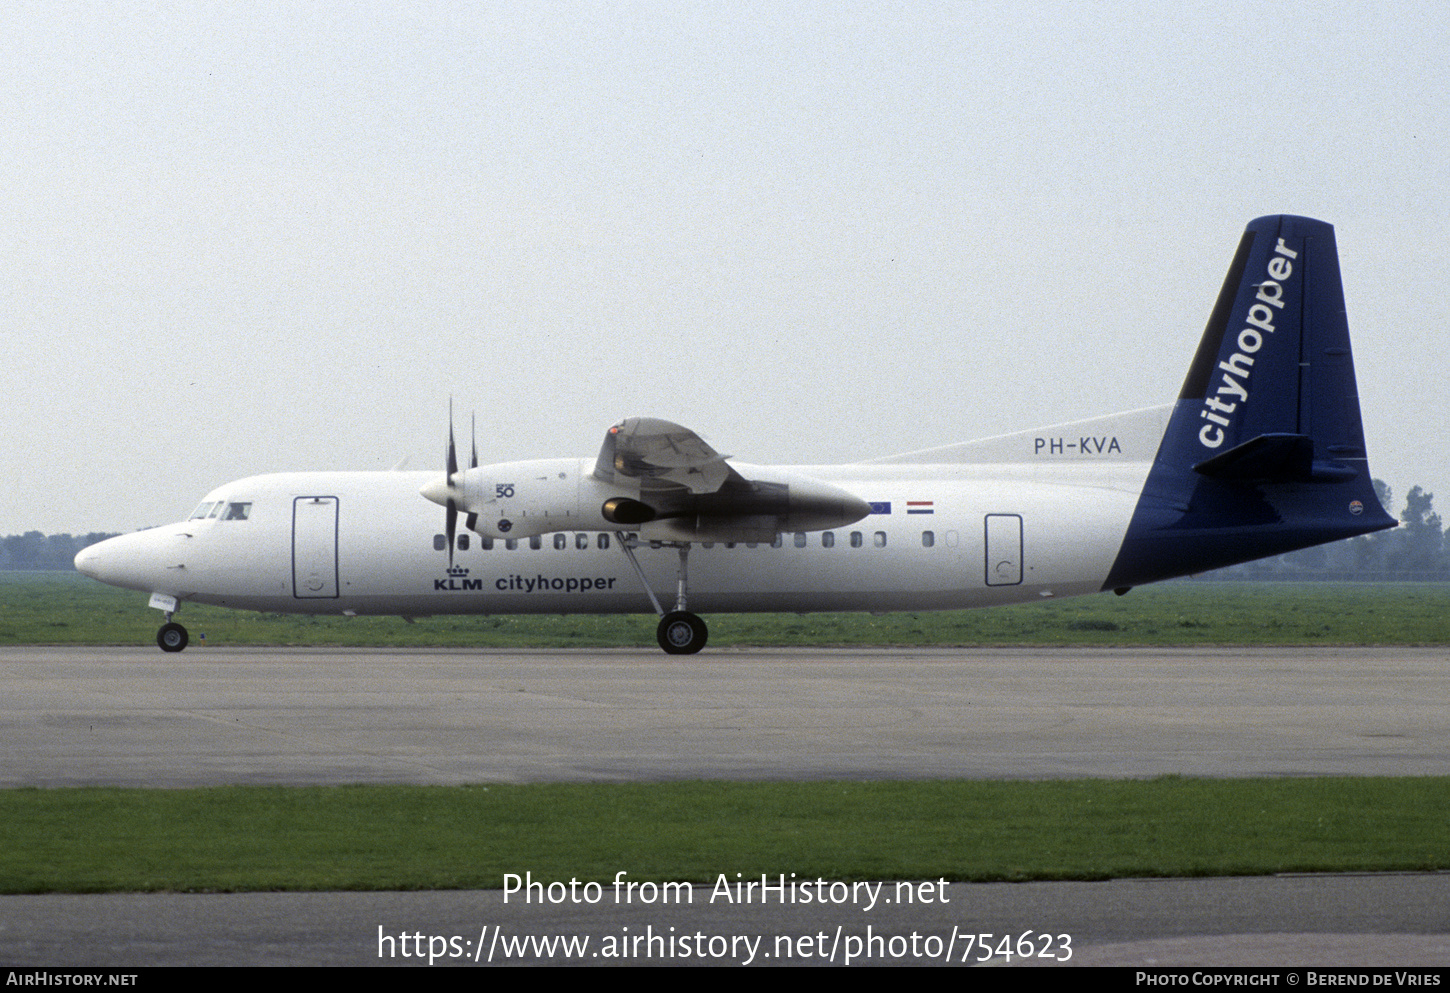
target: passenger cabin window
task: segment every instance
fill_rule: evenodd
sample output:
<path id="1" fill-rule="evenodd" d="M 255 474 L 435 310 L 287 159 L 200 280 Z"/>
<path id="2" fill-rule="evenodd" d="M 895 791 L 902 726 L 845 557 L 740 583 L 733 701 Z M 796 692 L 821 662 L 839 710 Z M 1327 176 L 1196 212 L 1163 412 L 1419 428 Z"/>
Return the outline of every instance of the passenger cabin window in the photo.
<path id="1" fill-rule="evenodd" d="M 934 546 L 934 532 L 930 531 L 922 531 L 922 547 L 930 548 Z"/>
<path id="2" fill-rule="evenodd" d="M 433 541 L 433 546 L 435 551 L 442 551 L 447 549 L 447 539 L 445 534 L 435 534 Z"/>
<path id="3" fill-rule="evenodd" d="M 529 546 L 531 550 L 539 550 L 542 546 L 542 537 L 538 535 L 534 535 L 529 538 Z"/>
<path id="4" fill-rule="evenodd" d="M 803 548 L 807 547 L 807 534 L 804 532 L 795 532 L 793 538 L 793 543 L 795 548 Z"/>
<path id="5" fill-rule="evenodd" d="M 827 531 L 822 533 L 821 539 L 823 548 L 832 548 L 835 544 L 835 537 L 834 532 Z"/>
<path id="6" fill-rule="evenodd" d="M 469 549 L 470 540 L 468 534 L 460 534 L 457 538 L 457 548 L 461 551 L 465 551 Z"/>
<path id="7" fill-rule="evenodd" d="M 553 547 L 557 550 L 563 550 L 567 549 L 568 539 L 566 533 L 559 532 L 554 535 L 553 542 Z"/>
<path id="8" fill-rule="evenodd" d="M 879 548 L 884 548 L 887 544 L 887 536 L 885 531 L 876 531 L 873 535 L 873 546 Z"/>
<path id="9" fill-rule="evenodd" d="M 850 547 L 855 548 L 863 547 L 863 534 L 857 530 L 850 533 Z"/>

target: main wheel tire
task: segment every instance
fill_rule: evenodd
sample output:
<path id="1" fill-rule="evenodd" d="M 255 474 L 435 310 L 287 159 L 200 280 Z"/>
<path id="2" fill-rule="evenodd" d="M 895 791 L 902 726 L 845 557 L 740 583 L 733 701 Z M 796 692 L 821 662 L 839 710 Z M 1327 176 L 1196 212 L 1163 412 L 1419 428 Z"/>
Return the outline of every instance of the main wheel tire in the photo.
<path id="1" fill-rule="evenodd" d="M 157 635 L 157 644 L 165 652 L 179 652 L 185 649 L 189 642 L 189 636 L 185 627 L 177 623 L 168 622 L 159 629 Z"/>
<path id="2" fill-rule="evenodd" d="M 660 646 L 665 652 L 674 655 L 693 654 L 699 652 L 707 643 L 708 631 L 705 622 L 695 614 L 685 611 L 674 611 L 663 615 L 657 630 L 657 639 Z"/>

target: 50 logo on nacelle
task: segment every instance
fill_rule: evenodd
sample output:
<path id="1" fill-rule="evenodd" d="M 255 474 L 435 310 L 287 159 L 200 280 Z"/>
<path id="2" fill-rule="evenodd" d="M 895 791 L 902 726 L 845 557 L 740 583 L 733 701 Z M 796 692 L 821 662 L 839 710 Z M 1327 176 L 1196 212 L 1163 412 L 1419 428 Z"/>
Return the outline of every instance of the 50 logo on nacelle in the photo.
<path id="1" fill-rule="evenodd" d="M 498 539 L 526 537 L 563 530 L 592 530 L 612 527 L 599 510 L 606 499 L 618 495 L 618 486 L 605 486 L 592 476 L 593 463 L 577 459 L 549 459 L 487 465 L 458 472 L 452 482 L 461 510 L 470 515 L 469 528 L 484 536 Z"/>

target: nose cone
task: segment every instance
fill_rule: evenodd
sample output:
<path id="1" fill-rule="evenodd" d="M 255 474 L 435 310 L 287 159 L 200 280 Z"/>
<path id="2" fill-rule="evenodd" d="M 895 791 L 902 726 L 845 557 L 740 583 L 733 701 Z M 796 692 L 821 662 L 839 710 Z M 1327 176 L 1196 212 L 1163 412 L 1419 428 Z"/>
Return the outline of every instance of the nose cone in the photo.
<path id="1" fill-rule="evenodd" d="M 97 549 L 101 542 L 96 545 L 89 546 L 81 551 L 75 556 L 74 563 L 76 570 L 91 578 L 99 579 L 97 572 L 99 568 L 100 558 Z"/>
<path id="2" fill-rule="evenodd" d="M 174 581 L 166 577 L 181 567 L 177 554 L 177 545 L 181 539 L 164 527 L 118 536 L 83 549 L 74 559 L 75 568 L 84 575 L 110 585 L 150 592 L 167 589 Z"/>

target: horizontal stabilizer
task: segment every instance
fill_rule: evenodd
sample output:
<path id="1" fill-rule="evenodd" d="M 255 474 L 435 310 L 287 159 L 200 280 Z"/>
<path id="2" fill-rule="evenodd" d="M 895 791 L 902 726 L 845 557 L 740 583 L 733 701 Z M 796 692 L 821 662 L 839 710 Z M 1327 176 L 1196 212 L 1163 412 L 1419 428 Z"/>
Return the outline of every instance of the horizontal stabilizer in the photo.
<path id="1" fill-rule="evenodd" d="M 1281 433 L 1260 435 L 1194 466 L 1194 471 L 1202 475 L 1220 479 L 1289 482 L 1309 480 L 1313 458 L 1313 439 L 1306 435 Z"/>
<path id="2" fill-rule="evenodd" d="M 1307 435 L 1285 434 L 1264 434 L 1194 466 L 1194 471 L 1202 475 L 1218 479 L 1269 483 L 1346 481 L 1355 478 L 1355 470 L 1341 464 L 1314 460 L 1313 438 Z"/>

